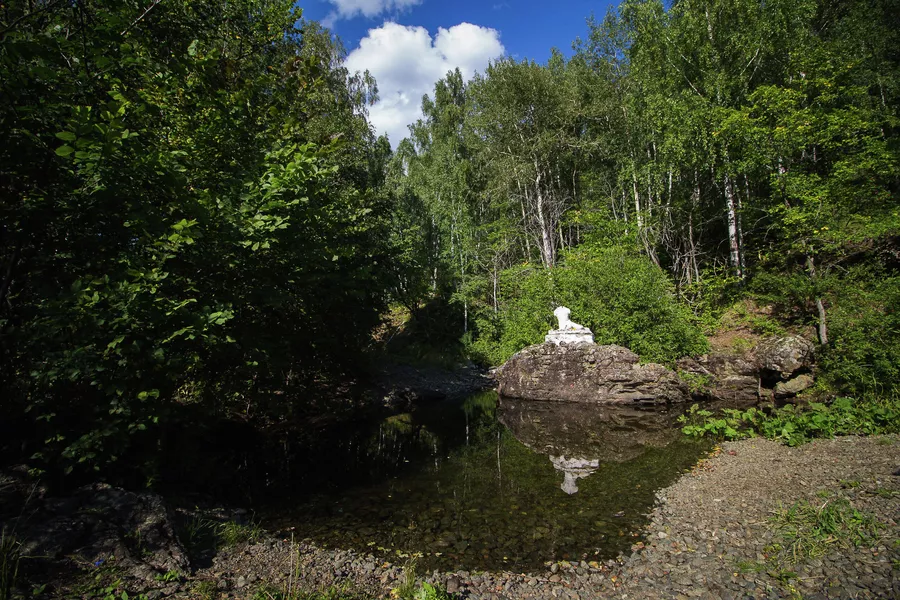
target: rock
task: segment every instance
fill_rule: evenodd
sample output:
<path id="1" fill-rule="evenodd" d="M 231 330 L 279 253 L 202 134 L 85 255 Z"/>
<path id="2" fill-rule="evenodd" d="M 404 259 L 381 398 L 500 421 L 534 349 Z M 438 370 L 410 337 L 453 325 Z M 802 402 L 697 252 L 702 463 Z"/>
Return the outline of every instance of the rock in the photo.
<path id="1" fill-rule="evenodd" d="M 157 575 L 172 571 L 186 572 L 190 569 L 189 561 L 174 532 L 171 516 L 161 497 L 148 493 L 133 493 L 104 484 L 96 484 L 79 488 L 70 498 L 50 499 L 37 507 L 35 513 L 16 525 L 27 542 L 23 548 L 24 554 L 55 560 L 63 556 L 76 555 L 94 564 L 101 564 L 111 558 L 133 578 L 152 582 Z M 73 500 L 79 509 L 71 510 Z"/>
<path id="2" fill-rule="evenodd" d="M 783 336 L 764 339 L 752 349 L 742 352 L 715 352 L 695 358 L 682 358 L 677 363 L 679 373 L 695 399 L 725 401 L 732 407 L 742 408 L 754 405 L 762 399 L 783 398 L 793 396 L 801 390 L 787 391 L 808 383 L 812 384 L 813 376 L 805 372 L 811 371 L 814 365 L 814 348 L 812 343 L 800 336 Z M 771 389 L 802 373 L 808 377 L 798 381 L 782 391 Z"/>
<path id="3" fill-rule="evenodd" d="M 781 337 L 770 338 L 760 342 L 754 350 L 758 367 L 763 377 L 787 380 L 797 372 L 811 369 L 814 363 L 814 345 L 809 341 L 799 336 L 790 335 Z"/>
<path id="4" fill-rule="evenodd" d="M 786 382 L 779 382 L 775 385 L 774 392 L 776 398 L 785 398 L 792 397 L 809 388 L 814 384 L 814 380 L 812 376 L 808 374 L 802 374 Z"/>
<path id="5" fill-rule="evenodd" d="M 677 363 L 678 370 L 689 387 L 694 398 L 701 400 L 726 400 L 748 406 L 756 403 L 759 398 L 759 383 L 758 372 L 753 355 L 716 352 L 696 358 L 681 358 Z"/>
<path id="6" fill-rule="evenodd" d="M 451 576 L 447 581 L 446 586 L 446 591 L 450 594 L 454 594 L 458 592 L 460 587 L 460 580 L 456 577 Z"/>
<path id="7" fill-rule="evenodd" d="M 675 373 L 660 364 L 640 364 L 638 356 L 626 348 L 613 345 L 601 346 L 582 344 L 577 345 L 544 343 L 528 347 L 516 354 L 499 371 L 498 390 L 501 396 L 534 400 L 577 402 L 599 404 L 661 404 L 688 401 L 690 397 L 687 385 L 681 381 Z"/>

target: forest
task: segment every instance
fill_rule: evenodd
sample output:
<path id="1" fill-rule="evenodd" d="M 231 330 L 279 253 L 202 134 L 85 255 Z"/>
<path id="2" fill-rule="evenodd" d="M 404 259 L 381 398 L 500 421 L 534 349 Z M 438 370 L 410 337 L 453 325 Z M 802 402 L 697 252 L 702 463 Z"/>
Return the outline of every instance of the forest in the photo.
<path id="1" fill-rule="evenodd" d="M 808 327 L 820 343 L 822 391 L 863 398 L 896 396 L 900 371 L 900 7 L 895 0 L 626 0 L 614 11 L 590 19 L 570 56 L 556 50 L 546 64 L 503 57 L 470 81 L 450 71 L 422 101 L 423 116 L 396 147 L 372 131 L 366 112 L 379 96 L 371 75 L 346 71 L 342 43 L 290 1 L 5 0 L 0 6 L 0 445 L 4 460 L 56 478 L 135 477 L 151 488 L 173 426 L 201 427 L 216 419 L 302 427 L 309 416 L 334 410 L 329 400 L 348 381 L 362 380 L 375 355 L 393 352 L 403 359 L 498 365 L 526 345 L 542 341 L 556 305 L 563 304 L 604 343 L 625 344 L 644 359 L 671 364 L 679 357 L 702 354 L 723 312 L 743 300 L 773 308 L 772 326 Z M 398 319 L 404 328 L 393 349 L 377 333 Z"/>

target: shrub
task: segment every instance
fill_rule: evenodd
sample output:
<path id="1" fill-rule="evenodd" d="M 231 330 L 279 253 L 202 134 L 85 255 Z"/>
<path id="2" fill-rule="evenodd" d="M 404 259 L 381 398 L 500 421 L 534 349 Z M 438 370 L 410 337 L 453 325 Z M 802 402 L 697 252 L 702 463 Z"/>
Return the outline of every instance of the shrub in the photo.
<path id="1" fill-rule="evenodd" d="M 478 324 L 479 338 L 471 345 L 475 353 L 493 363 L 503 362 L 523 347 L 541 342 L 548 329 L 556 327 L 551 311 L 558 305 L 569 306 L 575 321 L 591 328 L 598 344 L 618 344 L 628 347 L 647 361 L 671 362 L 682 356 L 701 353 L 708 348 L 705 338 L 693 323 L 691 312 L 677 301 L 671 284 L 662 270 L 644 257 L 619 247 L 568 252 L 561 266 L 551 270 L 521 267 L 503 272 L 503 287 L 508 299 L 497 318 L 482 319 Z"/>
<path id="2" fill-rule="evenodd" d="M 768 411 L 753 407 L 747 410 L 725 409 L 719 413 L 699 409 L 698 405 L 693 405 L 687 414 L 678 419 L 685 424 L 682 430 L 688 436 L 733 440 L 756 436 L 780 440 L 791 446 L 796 446 L 815 438 L 828 438 L 838 435 L 864 434 L 868 435 L 900 432 L 900 398 L 855 400 L 851 398 L 842 397 L 834 400 L 831 404 L 811 403 L 808 407 L 800 408 L 790 405 Z"/>
<path id="3" fill-rule="evenodd" d="M 871 393 L 891 394 L 900 392 L 900 277 L 889 278 L 878 281 L 876 276 L 867 281 L 848 283 L 832 301 L 830 315 L 831 345 L 822 352 L 820 361 L 823 375 L 831 385 L 848 393 L 860 395 Z"/>

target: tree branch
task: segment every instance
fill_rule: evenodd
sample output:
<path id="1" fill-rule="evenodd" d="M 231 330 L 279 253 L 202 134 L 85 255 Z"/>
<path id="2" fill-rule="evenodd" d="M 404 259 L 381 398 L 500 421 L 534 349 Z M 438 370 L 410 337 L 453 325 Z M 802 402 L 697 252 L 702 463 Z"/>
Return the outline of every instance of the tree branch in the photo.
<path id="1" fill-rule="evenodd" d="M 134 21 L 125 29 L 119 34 L 124 37 L 134 26 L 146 17 L 149 12 L 159 4 L 163 0 L 153 0 L 153 3 Z"/>

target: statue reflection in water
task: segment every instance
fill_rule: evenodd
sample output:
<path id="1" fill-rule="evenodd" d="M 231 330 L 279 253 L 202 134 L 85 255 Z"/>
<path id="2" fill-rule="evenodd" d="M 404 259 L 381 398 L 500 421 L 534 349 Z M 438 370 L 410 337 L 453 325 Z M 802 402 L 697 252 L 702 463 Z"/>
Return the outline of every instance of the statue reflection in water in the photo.
<path id="1" fill-rule="evenodd" d="M 588 476 L 595 472 L 599 467 L 599 459 L 577 458 L 568 458 L 564 456 L 550 456 L 551 462 L 556 470 L 564 473 L 564 480 L 560 487 L 566 493 L 571 495 L 578 491 L 577 480 Z"/>
<path id="2" fill-rule="evenodd" d="M 578 480 L 586 478 L 600 469 L 602 463 L 623 463 L 639 457 L 650 447 L 665 447 L 680 437 L 676 419 L 681 411 L 663 409 L 645 410 L 628 407 L 590 405 L 519 400 L 500 397 L 499 419 L 519 441 L 534 451 L 547 455 L 554 467 L 563 477 L 560 489 L 570 495 L 579 492 Z"/>

